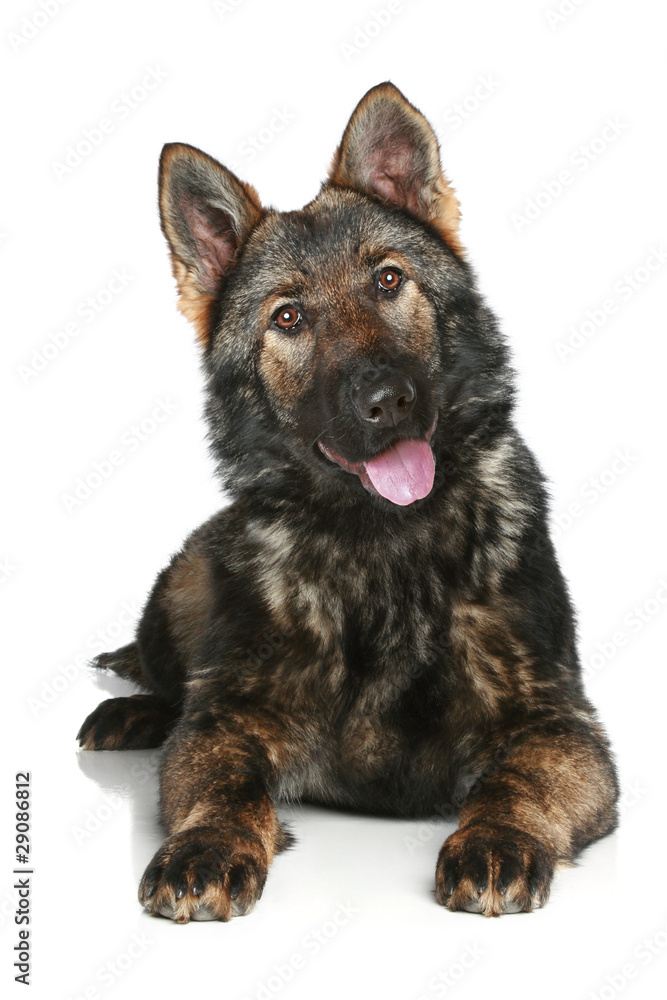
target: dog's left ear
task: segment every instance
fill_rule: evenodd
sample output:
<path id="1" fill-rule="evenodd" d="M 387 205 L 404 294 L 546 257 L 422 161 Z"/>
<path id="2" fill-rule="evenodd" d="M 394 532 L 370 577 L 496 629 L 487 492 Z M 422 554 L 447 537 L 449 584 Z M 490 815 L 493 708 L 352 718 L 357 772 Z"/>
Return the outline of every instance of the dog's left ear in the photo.
<path id="1" fill-rule="evenodd" d="M 387 82 L 370 89 L 355 108 L 334 157 L 329 176 L 330 183 L 360 190 L 406 210 L 420 220 L 435 228 L 451 248 L 460 255 L 464 252 L 459 239 L 460 208 L 458 200 L 441 167 L 438 142 L 432 128 L 424 117 L 393 84 Z"/>

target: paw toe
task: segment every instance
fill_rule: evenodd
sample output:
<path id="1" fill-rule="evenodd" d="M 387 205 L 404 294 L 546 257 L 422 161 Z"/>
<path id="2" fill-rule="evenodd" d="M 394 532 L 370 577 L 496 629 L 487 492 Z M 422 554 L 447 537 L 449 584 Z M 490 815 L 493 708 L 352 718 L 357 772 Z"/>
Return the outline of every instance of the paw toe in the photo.
<path id="1" fill-rule="evenodd" d="M 533 837 L 523 831 L 500 825 L 480 824 L 457 831 L 447 840 L 441 849 L 436 872 L 436 899 L 448 909 L 484 914 L 489 916 L 530 911 L 541 906 L 546 902 L 553 873 L 553 867 L 546 848 Z"/>
<path id="2" fill-rule="evenodd" d="M 167 841 L 146 871 L 139 888 L 139 901 L 152 914 L 168 917 L 178 923 L 184 923 L 190 920 L 214 920 L 227 921 L 234 916 L 244 915 L 251 910 L 261 895 L 266 874 L 266 863 L 249 854 L 244 854 L 221 843 L 219 833 L 208 831 L 188 831 Z"/>

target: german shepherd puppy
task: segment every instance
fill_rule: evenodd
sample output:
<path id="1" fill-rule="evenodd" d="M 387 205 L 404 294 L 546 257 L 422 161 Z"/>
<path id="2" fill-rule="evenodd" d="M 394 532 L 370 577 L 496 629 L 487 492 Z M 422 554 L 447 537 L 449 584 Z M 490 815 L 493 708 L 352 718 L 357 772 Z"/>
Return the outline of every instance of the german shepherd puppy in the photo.
<path id="1" fill-rule="evenodd" d="M 497 322 L 478 292 L 459 240 L 459 204 L 441 168 L 437 138 L 422 114 L 389 82 L 371 89 L 354 110 L 319 195 L 299 212 L 264 209 L 254 189 L 198 149 L 182 144 L 165 145 L 160 163 L 160 210 L 184 314 L 192 321 L 202 347 L 211 443 L 231 503 L 196 530 L 156 580 L 133 643 L 96 661 L 148 692 L 104 701 L 85 721 L 78 736 L 83 749 L 114 750 L 163 746 L 160 810 L 169 835 L 143 875 L 138 896 L 146 910 L 183 922 L 246 915 L 260 897 L 272 858 L 292 841 L 275 812 L 276 800 L 300 800 L 402 817 L 460 814 L 460 825 L 440 849 L 435 876 L 435 898 L 447 908 L 493 915 L 531 910 L 545 903 L 555 869 L 616 826 L 617 780 L 607 738 L 582 687 L 572 608 L 548 533 L 546 496 L 540 469 L 512 423 L 513 377 Z"/>

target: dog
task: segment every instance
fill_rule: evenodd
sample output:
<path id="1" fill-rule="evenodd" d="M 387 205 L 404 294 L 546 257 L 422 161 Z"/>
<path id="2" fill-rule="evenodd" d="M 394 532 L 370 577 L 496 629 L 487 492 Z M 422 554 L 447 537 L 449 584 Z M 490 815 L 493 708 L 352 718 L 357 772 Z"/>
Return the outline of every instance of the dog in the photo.
<path id="1" fill-rule="evenodd" d="M 95 664 L 133 682 L 145 692 L 104 701 L 84 722 L 77 739 L 86 751 L 163 747 L 160 774 L 161 816 L 169 835 L 140 880 L 139 901 L 148 911 L 182 923 L 247 914 L 261 896 L 271 859 L 293 841 L 276 814 L 276 801 L 303 801 L 395 817 L 459 816 L 459 825 L 438 852 L 434 898 L 446 908 L 493 916 L 534 910 L 546 903 L 554 872 L 617 825 L 618 781 L 609 741 L 584 691 L 577 654 L 574 615 L 547 528 L 547 500 L 542 473 L 513 424 L 513 373 L 499 325 L 480 294 L 460 241 L 458 198 L 442 170 L 437 139 L 426 119 L 390 82 L 371 88 L 354 110 L 319 194 L 299 212 L 264 209 L 254 189 L 199 149 L 179 143 L 163 147 L 159 175 L 161 225 L 168 243 L 182 311 L 194 326 L 202 351 L 211 447 L 231 503 L 196 530 L 157 578 L 131 644 L 97 658 Z"/>

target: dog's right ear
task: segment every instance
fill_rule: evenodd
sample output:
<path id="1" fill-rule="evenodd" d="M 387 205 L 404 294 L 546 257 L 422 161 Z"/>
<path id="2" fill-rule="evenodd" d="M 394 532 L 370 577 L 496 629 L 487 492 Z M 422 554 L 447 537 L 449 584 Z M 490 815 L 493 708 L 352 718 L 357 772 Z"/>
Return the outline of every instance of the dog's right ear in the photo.
<path id="1" fill-rule="evenodd" d="M 170 246 L 172 266 L 179 290 L 179 309 L 193 324 L 200 342 L 205 345 L 210 335 L 210 312 L 216 297 L 240 247 L 264 213 L 254 188 L 239 180 L 233 173 L 199 150 L 186 144 L 172 143 L 164 146 L 160 160 L 159 181 L 159 198 L 162 229 Z"/>

